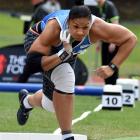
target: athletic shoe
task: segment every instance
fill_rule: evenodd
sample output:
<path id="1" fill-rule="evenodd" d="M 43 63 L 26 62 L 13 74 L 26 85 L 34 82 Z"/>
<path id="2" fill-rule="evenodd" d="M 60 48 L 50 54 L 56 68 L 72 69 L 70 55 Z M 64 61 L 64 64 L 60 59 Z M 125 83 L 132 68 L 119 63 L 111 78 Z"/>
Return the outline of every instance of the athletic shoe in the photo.
<path id="1" fill-rule="evenodd" d="M 73 135 L 72 137 L 64 139 L 65 140 L 74 140 L 74 139 Z"/>
<path id="2" fill-rule="evenodd" d="M 28 94 L 28 91 L 26 89 L 22 89 L 21 91 L 20 89 L 19 96 L 19 100 L 20 106 L 17 113 L 17 121 L 19 125 L 23 125 L 26 124 L 27 121 L 29 117 L 29 114 L 32 109 L 33 108 L 29 109 L 25 108 L 24 103 L 23 105 L 23 101 Z"/>

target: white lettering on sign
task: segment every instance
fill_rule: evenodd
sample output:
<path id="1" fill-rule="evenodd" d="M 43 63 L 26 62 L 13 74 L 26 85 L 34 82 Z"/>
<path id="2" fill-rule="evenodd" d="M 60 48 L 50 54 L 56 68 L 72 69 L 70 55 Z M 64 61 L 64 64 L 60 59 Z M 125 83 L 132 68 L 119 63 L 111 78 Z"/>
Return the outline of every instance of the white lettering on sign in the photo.
<path id="1" fill-rule="evenodd" d="M 9 57 L 9 65 L 8 63 L 7 67 L 6 73 L 10 74 L 8 73 L 16 74 L 20 74 L 24 71 L 23 70 L 25 63 L 26 56 L 21 55 L 23 56 L 11 55 Z"/>

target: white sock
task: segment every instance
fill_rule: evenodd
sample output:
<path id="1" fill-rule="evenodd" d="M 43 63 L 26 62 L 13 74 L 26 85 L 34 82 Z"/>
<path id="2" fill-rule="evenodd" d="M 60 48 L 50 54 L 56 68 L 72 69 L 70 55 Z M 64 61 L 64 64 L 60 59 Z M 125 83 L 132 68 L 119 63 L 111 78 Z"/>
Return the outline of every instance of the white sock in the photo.
<path id="1" fill-rule="evenodd" d="M 62 135 L 62 140 L 66 140 L 64 139 L 69 138 L 73 136 L 72 133 L 68 133 L 70 134 L 66 134 Z"/>
<path id="2" fill-rule="evenodd" d="M 32 95 L 28 95 L 24 98 L 23 103 L 25 107 L 25 108 L 29 109 L 33 107 L 29 104 L 28 100 L 29 96 L 30 96 Z"/>

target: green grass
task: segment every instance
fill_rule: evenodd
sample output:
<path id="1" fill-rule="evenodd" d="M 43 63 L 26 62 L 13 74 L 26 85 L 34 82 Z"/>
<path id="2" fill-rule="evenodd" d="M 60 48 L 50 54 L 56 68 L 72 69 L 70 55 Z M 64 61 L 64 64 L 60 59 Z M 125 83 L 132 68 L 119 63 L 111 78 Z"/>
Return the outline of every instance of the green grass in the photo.
<path id="1" fill-rule="evenodd" d="M 19 19 L 11 17 L 10 15 L 4 14 L 0 14 L 0 20 L 1 18 L 0 27 L 0 47 L 1 47 L 14 44 L 22 43 L 23 41 L 23 37 L 24 37 L 22 33 L 23 27 L 23 21 L 19 20 Z"/>
<path id="2" fill-rule="evenodd" d="M 123 137 L 123 138 L 111 139 L 112 140 L 140 140 L 140 137 Z"/>
<path id="3" fill-rule="evenodd" d="M 94 112 L 87 117 L 83 120 L 73 125 L 73 132 L 76 133 L 84 134 L 88 136 L 88 140 L 113 140 L 111 139 L 120 140 L 137 140 L 136 138 L 134 139 L 121 139 L 124 137 L 140 137 L 140 123 L 139 119 L 140 113 L 139 109 L 140 107 L 140 102 L 138 101 L 136 102 L 136 106 L 135 108 L 129 107 L 124 107 L 123 111 L 106 111 Z M 0 93 L 0 132 L 32 132 L 51 133 L 58 128 L 58 126 L 55 115 L 52 113 L 47 112 L 38 108 L 33 110 L 30 116 L 28 123 L 24 126 L 19 126 L 16 121 L 16 112 L 19 106 L 18 101 L 17 94 L 5 93 Z M 80 115 L 86 111 L 91 111 L 101 103 L 101 99 L 99 97 L 87 96 L 76 96 L 75 101 L 75 105 L 74 118 L 78 118 Z M 116 138 L 122 138 L 120 139 L 114 139 Z"/>

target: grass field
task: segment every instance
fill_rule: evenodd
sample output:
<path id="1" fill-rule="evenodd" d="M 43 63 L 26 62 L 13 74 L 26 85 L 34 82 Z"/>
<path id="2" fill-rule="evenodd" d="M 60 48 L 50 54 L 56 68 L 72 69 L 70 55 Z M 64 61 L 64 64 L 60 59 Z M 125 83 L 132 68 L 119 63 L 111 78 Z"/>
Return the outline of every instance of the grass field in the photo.
<path id="1" fill-rule="evenodd" d="M 123 111 L 104 111 L 102 110 L 98 112 L 94 112 L 93 111 L 101 102 L 101 98 L 97 97 L 89 96 L 76 96 L 75 100 L 75 104 L 74 119 L 80 117 L 81 114 L 87 111 L 92 111 L 91 114 L 84 119 L 73 125 L 73 132 L 76 133 L 84 134 L 88 136 L 88 140 L 140 140 L 140 101 L 136 101 L 136 108 L 128 107 L 124 107 Z M 28 123 L 24 126 L 19 126 L 16 121 L 16 112 L 18 108 L 18 100 L 16 92 L 12 94 L 10 93 L 2 93 L 1 91 L 0 96 L 0 132 L 34 132 L 51 133 L 58 128 L 58 125 L 54 114 L 38 109 L 33 110 Z M 15 44 L 22 43 L 24 37 L 22 33 L 23 22 L 18 19 L 14 18 L 4 14 L 0 14 L 1 21 L 0 24 L 0 47 Z M 128 76 L 130 74 L 140 74 L 140 62 L 139 64 L 140 56 L 139 54 L 140 50 L 140 42 L 138 41 L 138 44 L 129 58 L 122 66 L 120 70 L 120 75 L 124 76 Z M 95 54 L 93 47 L 84 55 L 80 56 L 90 68 L 94 65 L 94 52 Z M 131 29 L 138 37 L 139 40 L 140 37 L 140 24 L 125 24 L 124 25 Z"/>
<path id="2" fill-rule="evenodd" d="M 111 140 L 116 138 L 129 137 L 139 137 L 139 140 L 140 140 L 140 122 L 139 120 L 140 116 L 140 112 L 139 110 L 140 106 L 140 102 L 138 101 L 136 102 L 136 106 L 135 108 L 129 107 L 124 107 L 123 111 L 106 111 L 102 110 L 98 112 L 94 112 L 92 113 L 84 119 L 73 125 L 73 132 L 76 133 L 84 134 L 88 136 L 88 140 Z M 16 112 L 18 107 L 18 103 L 17 94 L 13 93 L 14 94 L 8 93 L 0 93 L 0 132 L 36 132 L 49 133 L 53 133 L 58 127 L 55 116 L 54 114 L 50 113 L 40 109 L 36 109 L 32 111 L 31 115 L 27 124 L 27 125 L 23 126 L 19 126 L 16 121 Z M 81 114 L 87 111 L 92 111 L 101 103 L 101 99 L 99 97 L 87 96 L 76 96 L 75 101 L 75 106 L 74 117 L 73 119 L 80 117 Z M 132 138 L 131 138 L 130 140 L 136 140 Z M 121 140 L 125 140 L 123 139 L 118 139 Z"/>
<path id="3" fill-rule="evenodd" d="M 0 14 L 1 21 L 0 24 L 0 47 L 2 47 L 8 45 L 16 44 L 24 42 L 23 41 L 23 37 L 24 37 L 22 33 L 23 27 L 23 21 L 20 20 L 16 18 L 11 17 L 10 15 L 4 14 Z"/>

